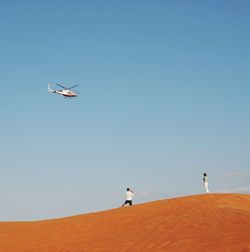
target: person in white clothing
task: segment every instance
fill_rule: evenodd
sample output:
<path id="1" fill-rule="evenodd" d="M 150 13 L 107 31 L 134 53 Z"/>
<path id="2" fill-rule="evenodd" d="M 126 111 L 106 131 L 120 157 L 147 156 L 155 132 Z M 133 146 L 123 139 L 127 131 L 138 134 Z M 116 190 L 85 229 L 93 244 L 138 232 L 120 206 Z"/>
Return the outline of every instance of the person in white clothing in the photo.
<path id="1" fill-rule="evenodd" d="M 208 188 L 208 178 L 206 173 L 203 173 L 203 184 L 205 188 L 207 194 L 208 193 L 210 192 Z"/>
<path id="2" fill-rule="evenodd" d="M 122 206 L 123 207 L 127 204 L 129 204 L 131 207 L 132 203 L 132 199 L 134 195 L 134 193 L 131 189 L 130 191 L 130 188 L 127 188 L 126 195 L 126 200 Z"/>

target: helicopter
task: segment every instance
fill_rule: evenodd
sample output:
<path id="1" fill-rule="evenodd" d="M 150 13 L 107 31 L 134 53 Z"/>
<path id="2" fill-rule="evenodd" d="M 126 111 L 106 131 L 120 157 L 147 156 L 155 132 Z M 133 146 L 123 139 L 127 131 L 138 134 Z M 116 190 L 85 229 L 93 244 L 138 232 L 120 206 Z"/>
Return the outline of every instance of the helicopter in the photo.
<path id="1" fill-rule="evenodd" d="M 72 90 L 72 88 L 74 88 L 78 86 L 80 85 L 75 85 L 69 88 L 63 86 L 57 83 L 55 84 L 61 87 L 62 88 L 64 89 L 60 90 L 55 90 L 51 89 L 51 85 L 49 82 L 48 87 L 48 92 L 57 94 L 62 95 L 66 98 L 70 98 L 77 97 L 77 92 Z"/>

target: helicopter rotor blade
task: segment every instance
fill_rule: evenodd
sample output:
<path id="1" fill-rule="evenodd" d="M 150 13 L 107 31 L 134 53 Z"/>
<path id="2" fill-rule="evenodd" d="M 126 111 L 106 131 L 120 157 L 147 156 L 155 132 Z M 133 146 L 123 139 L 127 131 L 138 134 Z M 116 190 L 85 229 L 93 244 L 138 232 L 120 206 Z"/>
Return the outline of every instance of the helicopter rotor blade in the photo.
<path id="1" fill-rule="evenodd" d="M 69 90 L 69 89 L 57 83 L 56 84 L 64 89 Z"/>
<path id="2" fill-rule="evenodd" d="M 67 89 L 70 90 L 71 90 L 71 89 L 76 87 L 80 85 L 77 85 L 73 86 Z"/>

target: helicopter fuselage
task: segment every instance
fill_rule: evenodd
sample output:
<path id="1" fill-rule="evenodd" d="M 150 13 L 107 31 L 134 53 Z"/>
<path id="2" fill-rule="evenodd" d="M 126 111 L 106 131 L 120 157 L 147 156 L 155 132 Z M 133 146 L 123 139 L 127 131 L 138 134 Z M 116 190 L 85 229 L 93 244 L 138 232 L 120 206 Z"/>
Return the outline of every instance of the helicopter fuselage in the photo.
<path id="1" fill-rule="evenodd" d="M 54 92 L 60 95 L 62 95 L 66 97 L 75 97 L 78 95 L 74 92 L 69 90 L 57 90 Z"/>

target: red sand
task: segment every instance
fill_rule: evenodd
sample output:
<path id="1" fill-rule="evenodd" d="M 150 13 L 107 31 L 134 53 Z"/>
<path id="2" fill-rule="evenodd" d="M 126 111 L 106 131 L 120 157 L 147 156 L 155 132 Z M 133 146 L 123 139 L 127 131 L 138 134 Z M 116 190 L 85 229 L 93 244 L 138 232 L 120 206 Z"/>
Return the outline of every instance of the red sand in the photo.
<path id="1" fill-rule="evenodd" d="M 119 252 L 132 251 L 142 252 L 146 251 L 179 252 L 194 252 L 198 251 L 207 252 L 250 252 L 250 195 L 230 194 L 208 194 L 164 200 L 101 212 L 45 221 L 29 222 L 4 222 L 0 223 L 0 252 L 86 252 L 105 251 L 110 252 L 115 251 Z"/>

